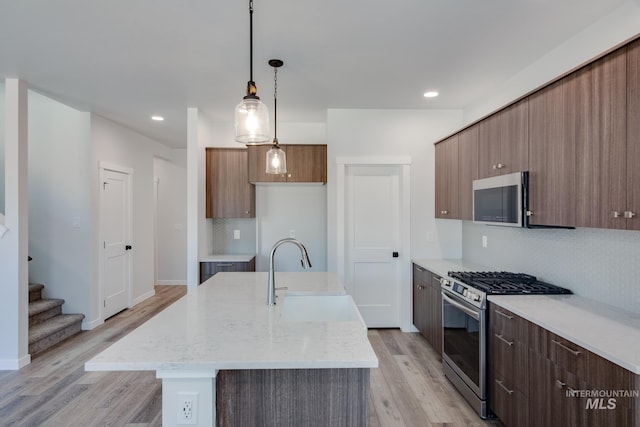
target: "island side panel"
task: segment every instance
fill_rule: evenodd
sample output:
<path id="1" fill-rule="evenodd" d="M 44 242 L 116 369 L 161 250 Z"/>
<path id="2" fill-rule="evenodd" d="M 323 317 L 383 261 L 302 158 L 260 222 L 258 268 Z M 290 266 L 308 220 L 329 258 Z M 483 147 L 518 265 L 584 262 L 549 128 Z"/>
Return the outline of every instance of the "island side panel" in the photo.
<path id="1" fill-rule="evenodd" d="M 252 425 L 285 427 L 310 426 L 370 426 L 370 368 L 342 368 L 340 369 L 288 369 L 266 370 L 237 370 L 219 371 L 216 380 L 216 426 L 221 427 L 247 426 Z"/>

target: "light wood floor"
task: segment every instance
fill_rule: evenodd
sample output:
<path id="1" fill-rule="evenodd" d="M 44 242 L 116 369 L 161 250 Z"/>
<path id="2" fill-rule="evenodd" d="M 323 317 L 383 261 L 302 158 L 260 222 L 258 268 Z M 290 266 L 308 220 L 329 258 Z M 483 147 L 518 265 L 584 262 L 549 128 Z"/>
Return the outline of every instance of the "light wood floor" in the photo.
<path id="1" fill-rule="evenodd" d="M 84 332 L 36 357 L 30 365 L 18 371 L 0 371 L 0 426 L 46 426 L 65 427 L 116 426 L 139 427 L 161 425 L 161 381 L 155 378 L 155 372 L 84 372 L 84 363 L 98 353 L 185 294 L 185 286 L 157 286 L 155 296 L 115 316 L 94 330 Z M 395 426 L 422 427 L 494 426 L 500 423 L 482 421 L 469 407 L 444 377 L 436 354 L 419 334 L 406 334 L 394 329 L 369 330 L 369 338 L 380 362 L 380 368 L 371 370 L 371 427 L 391 427 Z"/>

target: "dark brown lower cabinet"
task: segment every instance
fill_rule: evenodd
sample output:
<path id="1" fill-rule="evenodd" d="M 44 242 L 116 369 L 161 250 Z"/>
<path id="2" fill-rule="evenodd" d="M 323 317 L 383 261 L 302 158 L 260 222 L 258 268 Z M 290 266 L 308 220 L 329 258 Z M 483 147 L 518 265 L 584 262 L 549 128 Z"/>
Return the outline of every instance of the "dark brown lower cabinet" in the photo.
<path id="1" fill-rule="evenodd" d="M 347 368 L 343 369 L 282 369 L 260 370 L 220 370 L 216 378 L 216 426 L 262 426 L 266 427 L 331 426 L 350 426 L 357 427 L 370 425 L 370 370 L 366 368 Z"/>
<path id="2" fill-rule="evenodd" d="M 640 398 L 624 397 L 624 391 L 633 392 L 640 389 L 640 376 L 502 308 L 491 303 L 490 310 L 490 405 L 492 410 L 507 427 L 597 427 L 601 426 L 640 427 Z"/>
<path id="3" fill-rule="evenodd" d="M 214 275 L 219 272 L 251 272 L 255 271 L 255 258 L 253 258 L 247 262 L 239 262 L 235 261 L 225 262 L 200 262 L 200 283 L 202 283 Z"/>
<path id="4" fill-rule="evenodd" d="M 442 302 L 440 290 L 440 277 L 432 272 L 414 264 L 413 267 L 413 319 L 414 325 L 435 350 L 438 355 L 442 355 Z"/>

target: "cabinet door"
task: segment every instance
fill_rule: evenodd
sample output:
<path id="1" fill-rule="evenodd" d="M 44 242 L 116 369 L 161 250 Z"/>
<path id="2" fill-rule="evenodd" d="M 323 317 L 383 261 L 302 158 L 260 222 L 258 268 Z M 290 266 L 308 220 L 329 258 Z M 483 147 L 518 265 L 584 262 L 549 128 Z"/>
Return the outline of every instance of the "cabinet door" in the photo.
<path id="1" fill-rule="evenodd" d="M 627 198 L 626 209 L 627 215 L 631 217 L 626 219 L 628 229 L 640 230 L 640 166 L 640 123 L 640 39 L 629 46 L 627 57 L 627 151 L 626 159 L 627 163 Z"/>
<path id="2" fill-rule="evenodd" d="M 478 177 L 482 178 L 528 170 L 528 101 L 525 99 L 494 114 L 481 122 L 479 126 Z"/>
<path id="3" fill-rule="evenodd" d="M 242 218 L 255 217 L 255 187 L 248 180 L 247 149 L 229 149 L 207 148 L 206 153 L 206 217 L 211 218 Z"/>
<path id="4" fill-rule="evenodd" d="M 420 332 L 423 337 L 428 340 L 428 299 L 426 281 L 431 276 L 430 272 L 414 264 L 413 271 L 413 321 L 414 325 Z"/>
<path id="5" fill-rule="evenodd" d="M 459 177 L 458 164 L 458 134 L 451 137 L 435 145 L 435 218 L 459 219 L 459 212 L 458 181 Z"/>
<path id="6" fill-rule="evenodd" d="M 458 160 L 459 158 L 459 217 L 463 220 L 473 220 L 472 205 L 473 199 L 472 186 L 473 180 L 478 179 L 478 125 L 474 125 L 460 132 L 458 141 L 459 147 Z"/>
<path id="7" fill-rule="evenodd" d="M 285 148 L 287 160 L 287 182 L 319 182 L 324 183 L 327 179 L 327 145 L 287 145 Z"/>
<path id="8" fill-rule="evenodd" d="M 626 137 L 626 58 L 623 50 L 613 53 L 587 66 L 568 77 L 568 97 L 569 123 L 575 133 L 577 165 L 576 174 L 576 191 L 577 199 L 576 226 L 581 227 L 610 228 L 626 228 L 624 213 L 626 206 L 627 178 Z"/>
<path id="9" fill-rule="evenodd" d="M 562 80 L 530 96 L 529 101 L 529 127 L 530 131 L 529 152 L 529 207 L 532 214 L 529 219 L 530 223 L 536 225 L 567 226 L 575 226 L 576 203 L 575 198 L 575 138 L 568 132 L 565 89 L 566 81 Z"/>
<path id="10" fill-rule="evenodd" d="M 271 147 L 271 145 L 258 145 L 256 146 L 248 146 L 248 157 L 249 179 L 250 183 L 271 182 L 286 182 L 286 175 L 280 175 L 268 174 L 265 172 L 266 168 L 266 153 Z"/>

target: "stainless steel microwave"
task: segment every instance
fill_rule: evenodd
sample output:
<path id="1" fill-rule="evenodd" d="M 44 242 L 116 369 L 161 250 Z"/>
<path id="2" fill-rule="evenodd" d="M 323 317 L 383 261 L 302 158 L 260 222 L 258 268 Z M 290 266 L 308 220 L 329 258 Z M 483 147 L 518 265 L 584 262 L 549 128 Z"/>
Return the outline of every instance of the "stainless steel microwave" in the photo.
<path id="1" fill-rule="evenodd" d="M 473 191 L 473 223 L 515 227 L 524 227 L 526 220 L 525 216 L 527 199 L 528 171 L 475 180 L 472 185 Z"/>

